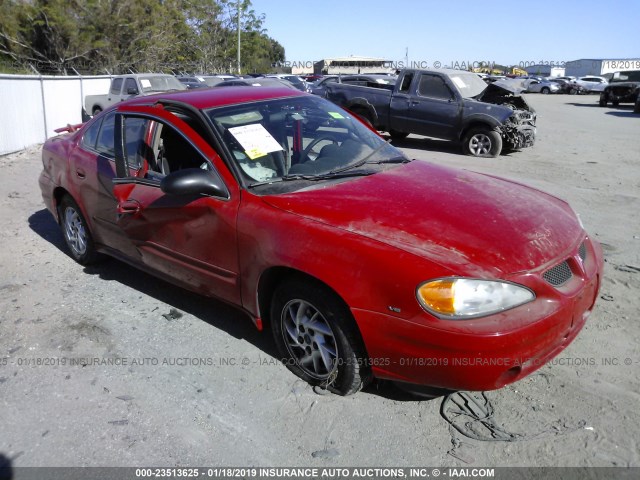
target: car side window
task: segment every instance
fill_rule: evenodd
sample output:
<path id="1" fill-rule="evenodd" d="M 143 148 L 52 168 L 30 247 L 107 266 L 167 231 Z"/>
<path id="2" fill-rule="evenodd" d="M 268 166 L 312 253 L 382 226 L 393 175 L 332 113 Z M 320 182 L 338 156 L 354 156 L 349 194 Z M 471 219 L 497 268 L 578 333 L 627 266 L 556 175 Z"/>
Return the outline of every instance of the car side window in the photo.
<path id="1" fill-rule="evenodd" d="M 113 80 L 110 91 L 110 94 L 115 95 L 116 95 L 120 94 L 123 80 L 122 78 L 117 78 Z"/>
<path id="2" fill-rule="evenodd" d="M 95 148 L 98 152 L 112 158 L 115 156 L 114 140 L 115 124 L 115 114 L 111 113 L 103 119 Z"/>
<path id="3" fill-rule="evenodd" d="M 430 75 L 423 74 L 420 78 L 418 89 L 418 94 L 421 96 L 447 100 L 453 97 L 452 96 L 451 92 L 440 76 Z"/>
<path id="4" fill-rule="evenodd" d="M 131 170 L 142 170 L 146 178 L 153 180 L 159 180 L 163 177 L 178 170 L 193 168 L 198 168 L 210 171 L 214 170 L 210 162 L 192 145 L 190 141 L 171 125 L 142 117 L 136 116 L 123 116 L 124 152 L 125 168 L 129 177 Z"/>
<path id="5" fill-rule="evenodd" d="M 406 73 L 402 79 L 402 83 L 399 89 L 399 92 L 403 93 L 407 93 L 408 92 L 414 76 L 414 73 Z"/>
<path id="6" fill-rule="evenodd" d="M 94 150 L 96 147 L 96 142 L 100 128 L 102 124 L 102 119 L 101 119 L 94 122 L 85 132 L 82 139 L 82 145 L 87 148 Z"/>
<path id="7" fill-rule="evenodd" d="M 127 94 L 132 94 L 136 95 L 139 94 L 138 88 L 136 82 L 134 78 L 127 78 L 125 81 L 124 89 L 124 93 Z M 129 92 L 134 92 L 135 90 L 135 93 L 131 93 Z"/>

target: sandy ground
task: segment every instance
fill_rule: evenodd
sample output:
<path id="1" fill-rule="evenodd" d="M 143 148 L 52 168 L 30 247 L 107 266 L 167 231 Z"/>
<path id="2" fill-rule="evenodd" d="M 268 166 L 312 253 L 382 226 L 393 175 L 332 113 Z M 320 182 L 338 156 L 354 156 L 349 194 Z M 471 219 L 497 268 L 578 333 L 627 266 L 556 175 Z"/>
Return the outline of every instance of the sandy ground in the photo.
<path id="1" fill-rule="evenodd" d="M 247 318 L 228 306 L 187 293 L 114 260 L 84 269 L 65 253 L 61 233 L 42 203 L 36 179 L 41 167 L 38 148 L 0 158 L 3 173 L 0 190 L 0 453 L 15 466 L 287 466 L 640 466 L 640 324 L 638 317 L 640 282 L 640 232 L 637 212 L 640 208 L 640 115 L 633 115 L 630 107 L 598 108 L 596 96 L 526 96 L 539 112 L 539 140 L 533 148 L 487 161 L 461 156 L 455 146 L 412 136 L 398 145 L 416 158 L 516 179 L 567 199 L 581 216 L 588 231 L 603 244 L 607 262 L 601 296 L 585 329 L 562 355 L 535 375 L 486 396 L 494 410 L 495 423 L 516 442 L 493 442 L 470 439 L 453 430 L 441 414 L 442 398 L 428 401 L 412 398 L 385 384 L 347 398 L 318 394 L 275 361 L 270 336 L 258 333 Z M 72 364 L 78 358 L 120 359 L 125 365 Z M 180 319 L 167 315 L 175 308 Z"/>

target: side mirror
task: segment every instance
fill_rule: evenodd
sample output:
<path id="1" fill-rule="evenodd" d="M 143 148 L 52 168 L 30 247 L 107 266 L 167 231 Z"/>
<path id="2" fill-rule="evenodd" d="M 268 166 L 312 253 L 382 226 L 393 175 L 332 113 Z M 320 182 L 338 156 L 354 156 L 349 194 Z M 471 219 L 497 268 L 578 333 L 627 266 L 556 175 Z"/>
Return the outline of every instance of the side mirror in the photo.
<path id="1" fill-rule="evenodd" d="M 138 95 L 139 93 L 138 89 L 134 87 L 129 87 L 127 90 L 127 94 L 130 95 Z"/>
<path id="2" fill-rule="evenodd" d="M 160 187 L 164 193 L 172 195 L 205 195 L 217 197 L 228 198 L 229 196 L 227 189 L 217 175 L 209 171 L 197 168 L 191 168 L 174 172 L 166 176 L 161 180 Z"/>

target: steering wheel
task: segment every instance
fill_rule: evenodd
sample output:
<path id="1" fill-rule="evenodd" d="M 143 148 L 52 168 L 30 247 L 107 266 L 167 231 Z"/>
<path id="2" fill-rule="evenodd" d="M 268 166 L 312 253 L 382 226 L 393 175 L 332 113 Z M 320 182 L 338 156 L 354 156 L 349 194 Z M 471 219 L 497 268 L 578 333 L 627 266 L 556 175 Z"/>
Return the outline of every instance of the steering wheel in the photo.
<path id="1" fill-rule="evenodd" d="M 304 149 L 300 156 L 299 163 L 304 163 L 310 160 L 314 161 L 319 157 L 320 152 L 314 152 L 313 150 L 320 142 L 324 141 L 328 141 L 335 145 L 338 145 L 338 141 L 332 136 L 328 135 L 324 135 L 316 138 Z M 311 158 L 309 154 L 315 154 L 315 157 Z"/>

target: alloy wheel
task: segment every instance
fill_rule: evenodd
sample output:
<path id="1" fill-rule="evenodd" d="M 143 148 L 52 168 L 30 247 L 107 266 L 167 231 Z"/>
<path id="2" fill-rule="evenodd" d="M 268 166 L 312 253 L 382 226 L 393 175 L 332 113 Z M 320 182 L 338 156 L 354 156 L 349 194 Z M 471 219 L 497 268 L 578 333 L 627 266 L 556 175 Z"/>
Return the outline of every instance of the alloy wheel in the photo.
<path id="1" fill-rule="evenodd" d="M 64 212 L 64 231 L 69 246 L 77 256 L 82 256 L 86 252 L 88 237 L 82 220 L 78 212 L 73 207 L 67 206 Z"/>
<path id="2" fill-rule="evenodd" d="M 318 379 L 325 379 L 330 377 L 338 367 L 337 357 L 338 353 L 336 339 L 331 328 L 322 314 L 313 305 L 303 300 L 295 299 L 288 302 L 283 309 L 281 318 L 284 341 L 290 354 L 307 374 Z"/>
<path id="3" fill-rule="evenodd" d="M 479 133 L 472 136 L 469 141 L 469 149 L 472 154 L 476 156 L 485 155 L 489 154 L 491 149 L 491 139 L 487 135 L 482 133 Z"/>

